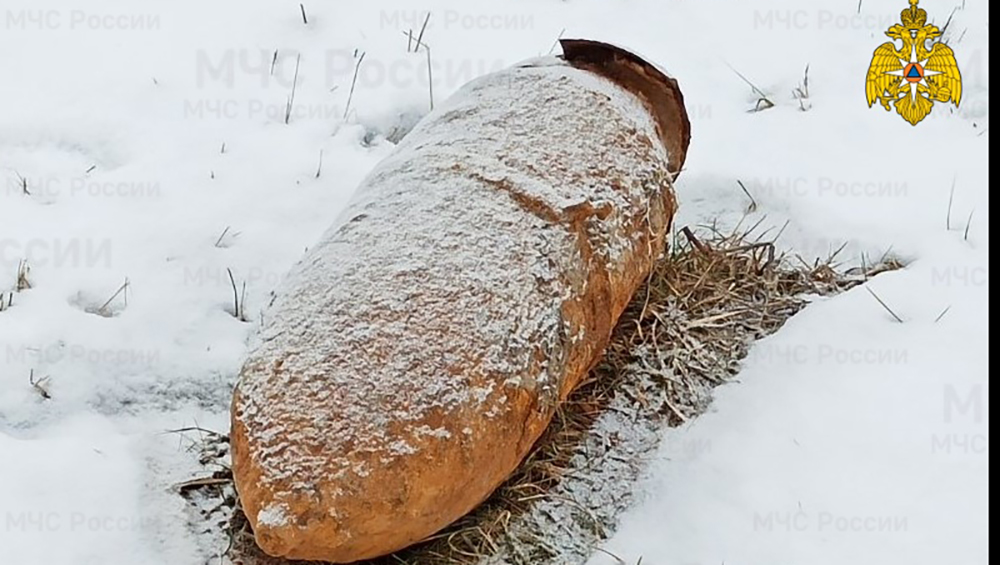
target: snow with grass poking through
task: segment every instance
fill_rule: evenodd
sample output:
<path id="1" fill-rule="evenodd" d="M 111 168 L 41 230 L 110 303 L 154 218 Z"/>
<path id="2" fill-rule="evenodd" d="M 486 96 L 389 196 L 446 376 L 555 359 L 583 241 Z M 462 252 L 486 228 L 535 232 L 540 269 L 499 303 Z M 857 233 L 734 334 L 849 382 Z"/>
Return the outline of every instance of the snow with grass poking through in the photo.
<path id="1" fill-rule="evenodd" d="M 309 23 L 305 25 L 297 2 L 170 2 L 8 0 L 0 10 L 0 273 L 0 291 L 14 286 L 19 260 L 29 259 L 31 289 L 15 294 L 13 307 L 0 312 L 0 541 L 6 563 L 199 564 L 225 549 L 196 535 L 173 485 L 202 472 L 186 438 L 164 431 L 196 425 L 226 433 L 231 387 L 271 291 L 340 213 L 357 184 L 393 147 L 386 139 L 430 109 L 425 52 L 406 53 L 407 29 L 419 30 L 425 9 L 434 13 L 423 40 L 432 47 L 434 98 L 439 102 L 474 77 L 550 51 L 559 34 L 617 42 L 661 65 L 681 82 L 692 123 L 692 144 L 678 188 L 679 224 L 736 224 L 749 202 L 736 183 L 741 180 L 758 203 L 752 217 L 783 231 L 779 242 L 809 260 L 847 244 L 840 258 L 854 265 L 890 250 L 909 265 L 866 284 L 905 322 L 900 324 L 864 287 L 810 306 L 775 335 L 755 345 L 738 382 L 720 389 L 710 413 L 664 435 L 662 448 L 637 487 L 640 500 L 603 549 L 630 563 L 682 565 L 805 563 L 983 564 L 988 558 L 988 58 L 988 2 L 921 1 L 938 27 L 954 12 L 947 35 L 962 68 L 965 89 L 960 110 L 941 104 L 917 127 L 864 102 L 864 78 L 872 53 L 907 2 L 889 0 L 838 3 L 784 0 L 692 2 L 507 1 L 341 4 L 305 2 Z M 233 292 L 226 269 L 246 288 L 247 323 L 232 317 Z M 757 98 L 732 67 L 765 92 L 776 107 L 750 114 Z M 792 95 L 809 64 L 809 99 L 804 108 Z M 111 301 L 109 317 L 94 314 L 129 279 L 129 291 Z M 28 380 L 32 369 L 51 397 L 47 401 Z M 349 108 L 347 102 L 358 57 L 364 57 Z M 595 553 L 593 564 L 617 563 L 606 554 Z M 289 124 L 283 114 L 296 82 Z"/>

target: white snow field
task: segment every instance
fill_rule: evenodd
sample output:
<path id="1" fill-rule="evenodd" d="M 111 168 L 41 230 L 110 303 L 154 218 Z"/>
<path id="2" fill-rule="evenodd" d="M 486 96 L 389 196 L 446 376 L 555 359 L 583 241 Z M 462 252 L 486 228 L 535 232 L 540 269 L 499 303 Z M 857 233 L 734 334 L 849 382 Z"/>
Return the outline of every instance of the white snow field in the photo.
<path id="1" fill-rule="evenodd" d="M 989 308 L 988 87 L 988 3 L 984 0 L 923 0 L 932 22 L 944 27 L 964 76 L 960 109 L 940 104 L 916 128 L 865 101 L 864 78 L 873 53 L 907 1 L 708 0 L 441 0 L 356 3 L 304 0 L 305 18 L 297 1 L 2 0 L 0 6 L 0 282 L 0 562 L 16 565 L 201 564 L 220 551 L 195 533 L 175 484 L 203 472 L 187 439 L 164 431 L 195 425 L 227 433 L 230 389 L 271 290 L 333 220 L 364 175 L 393 149 L 392 138 L 469 79 L 552 50 L 559 35 L 618 42 L 666 68 L 681 83 L 694 133 L 685 172 L 679 179 L 680 225 L 737 222 L 750 201 L 736 183 L 741 180 L 758 204 L 750 217 L 776 229 L 788 222 L 779 242 L 810 260 L 847 244 L 840 257 L 850 267 L 892 253 L 908 265 L 838 297 L 817 301 L 754 349 L 737 383 L 722 387 L 710 412 L 665 436 L 639 485 L 636 504 L 592 564 L 667 565 L 985 564 L 988 560 L 988 312 Z M 433 90 L 428 86 L 427 52 L 407 53 L 408 31 L 418 34 L 427 11 Z M 246 322 L 233 317 L 233 294 L 227 268 L 245 292 Z M 766 94 L 775 107 L 749 113 L 759 98 L 734 69 Z M 25 259 L 31 288 L 7 296 Z M 809 98 L 792 97 L 808 64 Z"/>

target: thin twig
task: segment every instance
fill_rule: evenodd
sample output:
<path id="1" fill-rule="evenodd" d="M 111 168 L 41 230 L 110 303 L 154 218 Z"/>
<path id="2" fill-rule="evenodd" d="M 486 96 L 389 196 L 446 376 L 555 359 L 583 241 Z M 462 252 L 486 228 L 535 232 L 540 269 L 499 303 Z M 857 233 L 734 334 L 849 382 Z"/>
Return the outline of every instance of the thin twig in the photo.
<path id="1" fill-rule="evenodd" d="M 431 12 L 429 10 L 419 33 L 416 39 L 416 44 L 414 48 L 414 52 L 419 49 L 422 44 L 422 39 L 423 37 L 431 16 Z"/>
<path id="2" fill-rule="evenodd" d="M 30 266 L 26 260 L 21 260 L 18 264 L 15 287 L 15 291 L 20 292 L 33 288 L 29 278 L 31 270 Z"/>
<path id="3" fill-rule="evenodd" d="M 224 230 L 220 235 L 214 245 L 214 247 L 219 248 L 224 238 L 230 230 L 230 226 L 227 226 Z"/>
<path id="4" fill-rule="evenodd" d="M 180 434 L 194 431 L 222 438 L 228 438 L 228 436 L 224 434 L 198 426 L 190 426 L 186 427 L 166 430 L 161 433 L 168 434 Z"/>
<path id="5" fill-rule="evenodd" d="M 953 181 L 951 187 L 947 209 L 946 228 L 947 232 L 951 230 L 950 222 L 951 214 L 957 179 L 957 176 L 953 176 Z"/>
<path id="6" fill-rule="evenodd" d="M 564 27 L 560 32 L 556 39 L 553 43 L 548 52 L 548 54 L 551 54 L 554 50 L 563 36 L 566 30 Z"/>
<path id="7" fill-rule="evenodd" d="M 873 290 L 866 286 L 865 288 L 879 303 L 896 321 L 900 323 L 904 323 L 904 320 L 897 315 Z"/>
<path id="8" fill-rule="evenodd" d="M 765 93 L 734 67 L 728 63 L 725 64 L 740 78 L 748 85 L 750 86 L 752 90 L 759 98 L 754 111 L 758 111 L 776 106 Z M 761 106 L 762 102 L 767 105 L 762 108 Z"/>
<path id="9" fill-rule="evenodd" d="M 246 291 L 247 285 L 245 279 L 242 283 L 242 287 L 240 299 L 240 313 L 238 317 L 240 320 L 246 322 L 247 320 L 245 316 Z"/>
<path id="10" fill-rule="evenodd" d="M 203 477 L 182 482 L 175 485 L 175 488 L 182 493 L 190 490 L 207 486 L 214 486 L 227 485 L 233 482 L 232 478 L 221 477 Z"/>
<path id="11" fill-rule="evenodd" d="M 124 282 L 116 291 L 97 311 L 98 313 L 103 315 L 108 313 L 107 310 L 113 300 L 123 293 L 126 293 L 130 283 L 127 277 Z M 127 307 L 127 293 L 126 295 L 125 302 Z"/>
<path id="12" fill-rule="evenodd" d="M 689 227 L 685 226 L 681 230 L 685 236 L 692 244 L 698 251 L 706 255 L 711 253 L 711 250 L 700 241 L 693 233 Z"/>
<path id="13" fill-rule="evenodd" d="M 975 208 L 969 214 L 964 232 L 963 239 L 964 241 L 968 241 L 969 233 L 972 221 L 975 212 Z"/>
<path id="14" fill-rule="evenodd" d="M 301 57 L 301 53 L 297 54 L 295 71 L 294 72 L 292 90 L 287 102 L 286 107 L 285 119 L 284 123 L 288 125 L 293 110 L 294 100 L 296 92 Z"/>
<path id="15" fill-rule="evenodd" d="M 23 195 L 30 196 L 31 194 L 28 187 L 28 183 L 26 178 L 22 177 L 18 171 L 14 171 L 14 174 L 17 176 L 20 183 Z"/>
<path id="16" fill-rule="evenodd" d="M 234 317 L 242 321 L 242 316 L 239 292 L 232 272 L 230 268 L 227 268 L 227 272 L 230 279 L 233 292 L 234 300 Z"/>
<path id="17" fill-rule="evenodd" d="M 51 395 L 46 387 L 46 384 L 50 378 L 47 376 L 36 381 L 34 377 L 34 370 L 31 368 L 29 375 L 29 382 L 33 389 L 41 396 L 43 400 L 51 400 L 52 396 Z"/>
<path id="18" fill-rule="evenodd" d="M 950 305 L 947 307 L 935 318 L 934 323 L 938 323 L 949 311 L 953 307 Z"/>
<path id="19" fill-rule="evenodd" d="M 344 119 L 346 120 L 348 116 L 356 85 L 360 67 L 365 57 L 366 52 L 362 52 L 356 63 L 350 91 L 344 113 Z"/>
<path id="20" fill-rule="evenodd" d="M 940 31 L 942 37 L 945 36 L 952 22 L 954 16 L 958 9 L 958 7 L 954 7 L 944 25 Z M 946 40 L 941 40 L 946 43 Z"/>
<path id="21" fill-rule="evenodd" d="M 742 190 L 747 196 L 750 199 L 751 203 L 746 212 L 754 212 L 757 208 L 757 204 L 754 198 L 741 180 L 737 180 L 738 184 Z"/>
<path id="22" fill-rule="evenodd" d="M 434 107 L 433 77 L 432 70 L 431 51 L 429 46 L 425 45 L 426 54 L 427 58 L 428 78 L 429 93 L 430 101 L 430 110 L 433 111 Z"/>

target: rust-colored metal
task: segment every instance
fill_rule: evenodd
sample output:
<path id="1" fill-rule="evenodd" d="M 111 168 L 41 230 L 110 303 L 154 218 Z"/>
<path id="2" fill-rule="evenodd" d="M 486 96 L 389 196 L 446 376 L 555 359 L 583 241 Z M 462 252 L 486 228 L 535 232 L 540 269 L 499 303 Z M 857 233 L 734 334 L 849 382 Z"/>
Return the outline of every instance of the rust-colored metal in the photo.
<path id="1" fill-rule="evenodd" d="M 561 43 L 565 60 L 578 68 L 584 68 L 615 82 L 641 99 L 647 106 L 657 125 L 657 132 L 670 153 L 669 170 L 676 175 L 682 170 L 691 136 L 689 120 L 685 109 L 683 95 L 676 80 L 665 74 L 662 70 L 633 53 L 614 45 L 597 41 L 578 39 L 561 39 Z"/>

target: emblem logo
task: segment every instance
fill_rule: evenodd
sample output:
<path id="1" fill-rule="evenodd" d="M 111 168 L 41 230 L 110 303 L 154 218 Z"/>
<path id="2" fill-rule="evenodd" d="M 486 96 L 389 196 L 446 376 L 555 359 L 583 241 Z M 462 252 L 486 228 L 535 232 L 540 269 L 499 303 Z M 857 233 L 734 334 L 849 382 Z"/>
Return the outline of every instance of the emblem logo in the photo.
<path id="1" fill-rule="evenodd" d="M 883 43 L 876 49 L 867 74 L 866 87 L 867 102 L 870 108 L 877 100 L 888 112 L 892 104 L 904 120 L 915 126 L 931 112 L 935 102 L 952 102 L 958 108 L 962 92 L 961 74 L 952 49 L 937 39 L 943 34 L 937 26 L 927 24 L 927 12 L 917 6 L 919 0 L 909 0 L 910 7 L 901 12 L 901 23 L 892 26 L 884 33 L 895 41 Z"/>

